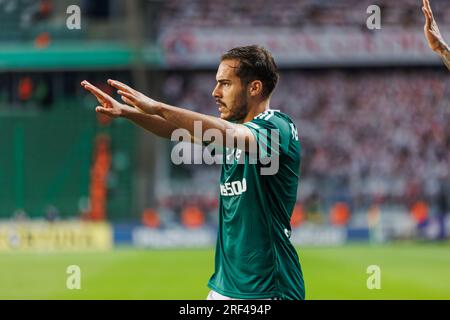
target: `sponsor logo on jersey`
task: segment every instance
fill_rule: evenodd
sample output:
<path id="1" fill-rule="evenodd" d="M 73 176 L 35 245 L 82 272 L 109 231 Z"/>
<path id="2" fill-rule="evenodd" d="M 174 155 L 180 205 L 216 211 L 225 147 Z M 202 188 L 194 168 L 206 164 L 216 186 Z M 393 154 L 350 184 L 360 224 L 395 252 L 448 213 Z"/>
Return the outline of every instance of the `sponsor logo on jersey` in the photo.
<path id="1" fill-rule="evenodd" d="M 220 184 L 220 191 L 222 196 L 233 196 L 240 195 L 245 192 L 247 191 L 247 185 L 245 177 L 242 181 L 236 180 L 238 181 L 229 182 L 223 183 L 225 184 Z"/>

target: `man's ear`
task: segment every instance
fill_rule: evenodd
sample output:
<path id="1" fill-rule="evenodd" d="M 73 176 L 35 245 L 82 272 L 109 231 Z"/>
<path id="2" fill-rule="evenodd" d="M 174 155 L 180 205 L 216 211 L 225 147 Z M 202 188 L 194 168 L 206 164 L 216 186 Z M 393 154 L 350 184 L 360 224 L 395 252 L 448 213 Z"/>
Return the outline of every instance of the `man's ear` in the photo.
<path id="1" fill-rule="evenodd" d="M 255 80 L 249 83 L 249 92 L 250 96 L 254 97 L 259 95 L 262 94 L 263 89 L 263 85 L 261 81 L 259 80 Z"/>

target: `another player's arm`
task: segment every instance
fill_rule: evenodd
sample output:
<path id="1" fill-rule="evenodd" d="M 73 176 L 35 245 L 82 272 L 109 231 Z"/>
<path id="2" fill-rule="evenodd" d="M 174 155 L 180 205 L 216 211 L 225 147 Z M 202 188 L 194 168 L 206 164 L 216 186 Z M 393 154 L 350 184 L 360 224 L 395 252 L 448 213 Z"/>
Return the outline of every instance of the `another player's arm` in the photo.
<path id="1" fill-rule="evenodd" d="M 160 117 L 176 127 L 185 129 L 194 137 L 195 132 L 194 130 L 195 122 L 200 121 L 202 125 L 202 133 L 209 129 L 215 129 L 219 131 L 224 139 L 223 143 L 230 141 L 245 141 L 245 150 L 251 143 L 255 143 L 255 139 L 250 129 L 241 124 L 235 124 L 219 118 L 173 106 L 156 101 L 120 82 L 115 80 L 108 80 L 108 83 L 117 89 L 123 100 L 127 103 L 132 105 L 148 114 Z"/>
<path id="2" fill-rule="evenodd" d="M 157 115 L 150 115 L 137 108 L 124 104 L 120 103 L 107 94 L 102 91 L 88 82 L 84 80 L 81 84 L 84 88 L 93 94 L 97 99 L 101 106 L 96 107 L 96 111 L 113 118 L 122 117 L 130 120 L 136 124 L 154 134 L 164 138 L 170 139 L 172 133 L 177 127 Z"/>
<path id="3" fill-rule="evenodd" d="M 441 34 L 433 15 L 429 0 L 423 0 L 423 5 L 422 10 L 425 16 L 425 20 L 424 31 L 428 44 L 433 51 L 440 55 L 444 63 L 450 71 L 450 48 L 444 40 Z"/>

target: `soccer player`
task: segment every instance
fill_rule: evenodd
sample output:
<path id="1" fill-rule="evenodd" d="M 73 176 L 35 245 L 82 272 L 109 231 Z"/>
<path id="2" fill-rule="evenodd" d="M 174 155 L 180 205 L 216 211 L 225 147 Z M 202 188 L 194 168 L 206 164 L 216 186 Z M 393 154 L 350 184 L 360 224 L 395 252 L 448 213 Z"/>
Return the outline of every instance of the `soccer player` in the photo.
<path id="1" fill-rule="evenodd" d="M 230 138 L 235 145 L 239 141 L 245 141 L 240 148 L 226 148 L 224 154 L 228 160 L 222 165 L 219 198 L 219 225 L 215 256 L 215 271 L 208 283 L 210 290 L 207 299 L 305 299 L 305 292 L 302 271 L 297 253 L 290 240 L 290 219 L 296 199 L 299 177 L 301 147 L 296 126 L 286 114 L 270 108 L 270 99 L 279 77 L 276 64 L 271 54 L 259 45 L 233 48 L 223 55 L 216 76 L 216 85 L 212 93 L 221 117 L 215 117 L 168 105 L 154 100 L 116 80 L 107 80 L 117 90 L 125 104 L 118 102 L 86 81 L 81 85 L 96 96 L 101 105 L 95 110 L 111 117 L 125 117 L 160 137 L 170 138 L 173 131 L 179 128 L 187 130 L 194 137 L 195 122 L 201 121 L 203 133 L 209 129 L 215 129 L 223 135 L 225 141 Z M 266 150 L 265 156 L 279 161 L 275 174 L 262 174 L 262 169 L 268 166 L 261 161 L 250 161 L 255 152 L 251 145 L 256 145 L 259 156 Z"/>
<path id="2" fill-rule="evenodd" d="M 441 34 L 433 15 L 429 0 L 423 0 L 423 5 L 422 10 L 425 16 L 425 23 L 424 30 L 426 38 L 431 49 L 438 54 L 439 54 L 447 68 L 450 70 L 450 48 L 444 40 Z"/>

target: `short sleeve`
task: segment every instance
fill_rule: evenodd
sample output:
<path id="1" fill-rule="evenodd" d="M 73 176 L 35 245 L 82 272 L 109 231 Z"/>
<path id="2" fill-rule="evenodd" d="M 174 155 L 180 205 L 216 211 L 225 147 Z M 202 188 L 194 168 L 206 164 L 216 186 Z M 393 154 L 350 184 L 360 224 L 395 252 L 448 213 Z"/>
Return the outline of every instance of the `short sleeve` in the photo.
<path id="1" fill-rule="evenodd" d="M 262 157 L 274 155 L 285 154 L 288 152 L 291 135 L 291 128 L 288 120 L 281 116 L 275 111 L 270 110 L 260 114 L 251 121 L 243 124 L 251 130 L 257 142 L 258 147 L 258 151 Z"/>

